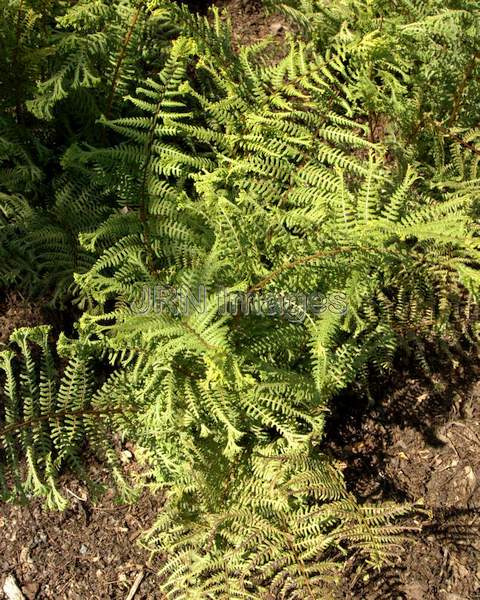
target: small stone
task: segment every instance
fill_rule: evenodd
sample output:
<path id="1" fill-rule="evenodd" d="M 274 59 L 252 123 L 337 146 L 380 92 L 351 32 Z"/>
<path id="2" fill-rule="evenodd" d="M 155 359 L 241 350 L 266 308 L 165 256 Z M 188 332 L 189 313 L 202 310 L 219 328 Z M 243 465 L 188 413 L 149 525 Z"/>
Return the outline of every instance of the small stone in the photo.
<path id="1" fill-rule="evenodd" d="M 133 456 L 132 452 L 131 452 L 128 450 L 123 450 L 120 455 L 120 460 L 121 458 L 122 463 L 126 464 L 132 460 Z"/>
<path id="2" fill-rule="evenodd" d="M 34 542 L 37 544 L 44 543 L 47 541 L 47 537 L 44 531 L 38 531 L 34 538 Z"/>
<path id="3" fill-rule="evenodd" d="M 88 549 L 87 545 L 83 544 L 82 544 L 80 548 L 80 554 L 85 555 L 88 551 Z"/>
<path id="4" fill-rule="evenodd" d="M 423 600 L 426 596 L 427 591 L 423 582 L 412 582 L 405 585 L 405 590 L 407 597 L 411 600 Z"/>
<path id="5" fill-rule="evenodd" d="M 282 33 L 285 28 L 283 23 L 279 21 L 274 21 L 270 26 L 270 30 L 272 34 L 276 35 L 280 33 Z"/>
<path id="6" fill-rule="evenodd" d="M 26 600 L 16 581 L 14 576 L 11 574 L 6 577 L 3 587 L 3 591 L 7 600 Z"/>

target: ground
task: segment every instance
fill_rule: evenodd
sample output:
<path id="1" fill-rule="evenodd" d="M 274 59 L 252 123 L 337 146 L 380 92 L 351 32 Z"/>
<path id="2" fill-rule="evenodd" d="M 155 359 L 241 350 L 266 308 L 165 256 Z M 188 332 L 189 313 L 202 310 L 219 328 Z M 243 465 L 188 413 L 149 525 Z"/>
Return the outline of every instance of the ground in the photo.
<path id="1" fill-rule="evenodd" d="M 473 600 L 480 597 L 480 377 L 478 356 L 471 355 L 466 359 L 468 371 L 445 374 L 435 373 L 428 378 L 407 376 L 398 378 L 370 410 L 350 397 L 345 400 L 339 417 L 332 419 L 328 444 L 332 452 L 347 464 L 346 475 L 348 483 L 357 496 L 369 501 L 384 500 L 411 501 L 420 510 L 405 523 L 414 528 L 396 564 L 379 574 L 371 572 L 367 580 L 357 574 L 353 565 L 348 569 L 338 595 L 339 599 Z"/>
<path id="2" fill-rule="evenodd" d="M 480 372 L 478 356 L 469 354 L 454 373 L 434 373 L 429 377 L 413 375 L 411 369 L 398 376 L 377 397 L 373 406 L 351 394 L 341 400 L 342 405 L 330 421 L 325 449 L 345 462 L 347 483 L 358 497 L 369 501 L 392 500 L 414 502 L 418 509 L 406 523 L 412 530 L 397 563 L 380 573 L 358 573 L 354 561 L 348 564 L 344 579 L 336 591 L 337 599 L 480 600 L 480 467 Z M 86 600 L 130 598 L 136 587 L 135 599 L 159 599 L 157 572 L 160 558 L 153 559 L 138 543 L 139 535 L 152 523 L 162 507 L 162 496 L 145 495 L 134 505 L 117 505 L 109 494 L 94 503 L 84 487 L 66 474 L 61 487 L 71 500 L 71 507 L 63 513 L 46 511 L 37 500 L 26 506 L 0 506 L 0 590 L 6 575 L 13 575 L 27 600 L 58 599 Z M 245 0 L 220 0 L 217 5 L 228 8 L 234 27 L 234 39 L 238 47 L 272 34 L 281 44 L 288 27 L 280 17 L 264 15 L 256 2 Z M 18 296 L 9 296 L 0 306 L 0 342 L 4 341 L 15 327 L 51 321 L 46 310 L 30 306 Z M 101 472 L 101 466 L 92 462 L 91 468 Z"/>
<path id="3" fill-rule="evenodd" d="M 163 597 L 157 594 L 157 575 L 160 558 L 150 561 L 149 555 L 138 543 L 138 538 L 153 521 L 161 508 L 162 498 L 146 494 L 136 504 L 119 506 L 108 495 L 99 503 L 94 504 L 87 498 L 86 491 L 77 482 L 66 479 L 61 487 L 72 502 L 70 508 L 63 512 L 47 512 L 37 500 L 25 507 L 3 506 L 0 511 L 0 565 L 1 579 L 12 573 L 27 600 L 41 599 L 100 600 L 126 598 L 136 579 L 142 579 L 135 600 Z"/>

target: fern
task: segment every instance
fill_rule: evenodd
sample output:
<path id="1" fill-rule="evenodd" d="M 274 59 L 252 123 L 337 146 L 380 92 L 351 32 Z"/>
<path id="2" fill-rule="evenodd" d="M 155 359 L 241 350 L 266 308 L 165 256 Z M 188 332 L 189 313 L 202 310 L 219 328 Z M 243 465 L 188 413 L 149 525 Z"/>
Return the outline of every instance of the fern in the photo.
<path id="1" fill-rule="evenodd" d="M 82 456 L 87 439 L 91 448 L 109 460 L 121 494 L 128 495 L 129 489 L 119 470 L 110 432 L 113 419 L 127 412 L 111 393 L 111 381 L 99 387 L 94 380 L 93 362 L 98 353 L 95 343 L 73 343 L 62 337 L 57 345 L 63 362 L 61 377 L 58 372 L 58 360 L 52 352 L 49 340 L 50 326 L 39 326 L 35 328 L 19 328 L 12 334 L 9 347 L 1 351 L 2 397 L 2 421 L 0 431 L 3 458 L 0 478 L 3 499 L 24 500 L 33 496 L 43 497 L 49 508 L 65 509 L 68 502 L 59 489 L 57 481 L 60 473 L 66 466 L 77 471 L 82 478 L 86 478 Z M 108 394 L 108 403 L 104 399 L 104 394 Z"/>
<path id="2" fill-rule="evenodd" d="M 402 528 L 391 524 L 392 519 L 399 517 L 408 508 L 359 506 L 345 488 L 337 468 L 322 455 L 299 452 L 282 452 L 281 445 L 264 446 L 250 462 L 236 468 L 237 476 L 222 486 L 202 471 L 169 501 L 169 507 L 145 538 L 144 543 L 148 548 L 170 552 L 172 556 L 160 573 L 166 578 L 161 588 L 167 598 L 268 598 L 320 598 L 331 597 L 342 566 L 338 559 L 348 550 L 356 549 L 375 564 L 394 557 Z M 204 489 L 212 490 L 212 483 L 222 494 L 213 498 Z"/>
<path id="3" fill-rule="evenodd" d="M 81 450 L 87 445 L 104 457 L 121 492 L 132 493 L 119 468 L 111 430 L 135 443 L 145 471 L 138 485 L 165 489 L 168 503 L 143 543 L 166 556 L 161 586 L 167 598 L 322 598 L 352 552 L 378 567 L 395 557 L 406 530 L 399 519 L 413 508 L 408 505 L 362 505 L 347 491 L 340 467 L 325 452 L 324 425 L 339 393 L 352 385 L 367 393 L 371 371 L 387 374 L 400 354 L 407 352 L 428 370 L 427 348 L 451 348 L 478 341 L 473 318 L 478 298 L 478 133 L 475 120 L 478 25 L 470 2 L 359 1 L 288 0 L 267 2 L 296 25 L 280 58 L 271 60 L 269 40 L 235 51 L 230 26 L 215 10 L 207 19 L 166 0 L 149 3 L 97 1 L 69 5 L 53 2 L 47 17 L 27 5 L 9 4 L 6 24 L 19 23 L 20 35 L 6 36 L 7 55 L 24 66 L 25 84 L 12 89 L 2 102 L 0 150 L 1 287 L 23 287 L 33 297 L 46 293 L 61 306 L 75 306 L 80 314 L 72 341 L 62 336 L 57 349 L 70 358 L 61 375 L 48 345 L 48 329 L 19 330 L 12 336 L 21 353 L 4 350 L 3 494 L 7 498 L 43 495 L 51 507 L 66 505 L 56 482 L 63 467 L 82 471 Z M 174 290 L 194 291 L 205 288 L 205 306 L 187 311 Z M 39 31 L 55 33 L 47 48 Z M 317 311 L 303 302 L 313 293 Z M 265 310 L 253 310 L 244 297 Z"/>

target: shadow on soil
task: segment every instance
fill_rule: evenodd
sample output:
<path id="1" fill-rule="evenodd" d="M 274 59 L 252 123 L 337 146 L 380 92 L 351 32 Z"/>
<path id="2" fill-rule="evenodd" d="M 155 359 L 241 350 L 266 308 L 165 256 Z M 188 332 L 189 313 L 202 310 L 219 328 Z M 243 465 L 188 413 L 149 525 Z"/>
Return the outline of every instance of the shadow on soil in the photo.
<path id="1" fill-rule="evenodd" d="M 348 570 L 337 598 L 433 600 L 459 600 L 480 598 L 480 431 L 480 364 L 477 356 L 462 357 L 456 370 L 435 372 L 429 377 L 414 372 L 411 367 L 398 375 L 387 385 L 379 385 L 374 406 L 350 393 L 339 400 L 327 428 L 326 450 L 347 464 L 345 471 L 348 486 L 358 497 L 372 503 L 387 500 L 417 502 L 430 511 L 432 517 L 421 522 L 412 517 L 412 525 L 421 525 L 421 531 L 407 543 L 398 563 L 379 573 L 357 573 L 355 563 Z"/>

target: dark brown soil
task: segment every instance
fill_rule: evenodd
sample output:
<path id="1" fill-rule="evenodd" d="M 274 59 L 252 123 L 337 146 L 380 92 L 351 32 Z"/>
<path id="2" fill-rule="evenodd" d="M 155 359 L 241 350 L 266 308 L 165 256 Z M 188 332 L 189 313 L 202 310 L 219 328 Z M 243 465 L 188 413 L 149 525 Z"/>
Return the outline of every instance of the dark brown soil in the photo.
<path id="1" fill-rule="evenodd" d="M 28 600 L 41 599 L 101 600 L 126 598 L 137 576 L 143 577 L 134 599 L 163 598 L 157 592 L 156 573 L 158 569 L 158 558 L 150 563 L 148 554 L 137 542 L 138 538 L 152 523 L 161 508 L 162 498 L 146 494 L 135 504 L 123 506 L 116 505 L 108 494 L 99 505 L 93 505 L 89 499 L 86 489 L 77 482 L 66 479 L 62 487 L 64 492 L 71 500 L 71 507 L 63 512 L 47 512 L 37 500 L 24 507 L 3 505 L 0 510 L 0 582 L 3 586 L 4 577 L 12 573 L 18 585 Z"/>
<path id="2" fill-rule="evenodd" d="M 355 564 L 350 564 L 337 598 L 378 600 L 393 599 L 424 600 L 466 600 L 480 598 L 480 391 L 478 357 L 472 355 L 468 374 L 454 373 L 447 375 L 436 374 L 429 380 L 405 376 L 404 382 L 398 381 L 374 409 L 369 410 L 351 398 L 344 401 L 338 416 L 330 424 L 330 449 L 348 465 L 345 474 L 351 488 L 357 496 L 369 501 L 394 500 L 415 502 L 429 511 L 431 516 L 419 520 L 412 517 L 409 524 L 420 527 L 420 532 L 412 536 L 397 564 L 379 573 L 357 573 Z"/>
<path id="3" fill-rule="evenodd" d="M 9 293 L 0 303 L 0 344 L 8 342 L 10 335 L 16 328 L 40 325 L 46 322 L 42 308 L 31 303 L 22 298 L 19 294 Z"/>
<path id="4" fill-rule="evenodd" d="M 56 336 L 62 331 L 70 335 L 72 332 L 72 327 L 75 320 L 75 309 L 70 307 L 61 311 L 58 307 L 48 306 L 46 300 L 41 301 L 37 300 L 26 300 L 19 292 L 8 292 L 5 297 L 0 299 L 0 345 L 7 343 L 12 332 L 19 327 L 32 327 L 47 324 L 51 326 L 53 335 Z"/>
<path id="5" fill-rule="evenodd" d="M 280 54 L 285 36 L 289 29 L 287 23 L 283 17 L 279 15 L 268 15 L 263 11 L 260 0 L 216 0 L 215 5 L 221 10 L 225 10 L 229 16 L 232 24 L 233 34 L 233 40 L 237 47 L 251 45 L 270 36 L 277 46 Z"/>

